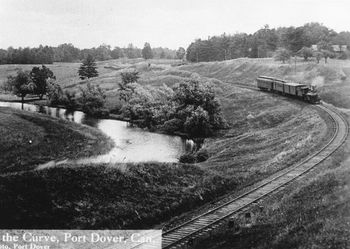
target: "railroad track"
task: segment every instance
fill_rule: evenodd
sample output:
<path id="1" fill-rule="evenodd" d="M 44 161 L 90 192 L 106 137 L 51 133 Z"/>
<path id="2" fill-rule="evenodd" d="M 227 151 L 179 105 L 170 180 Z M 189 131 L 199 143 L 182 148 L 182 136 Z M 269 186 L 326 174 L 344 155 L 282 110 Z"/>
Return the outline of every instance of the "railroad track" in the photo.
<path id="1" fill-rule="evenodd" d="M 347 121 L 339 112 L 324 105 L 313 106 L 322 110 L 327 113 L 332 121 L 332 137 L 322 148 L 296 165 L 286 168 L 263 180 L 254 188 L 237 197 L 233 198 L 225 203 L 184 223 L 174 228 L 163 233 L 162 238 L 162 248 L 184 248 L 192 239 L 207 233 L 225 223 L 229 217 L 233 216 L 270 194 L 278 190 L 282 187 L 308 172 L 326 159 L 344 143 L 349 133 L 349 126 Z M 256 87 L 240 85 L 239 87 L 245 88 L 253 90 L 258 90 Z"/>
<path id="2" fill-rule="evenodd" d="M 162 248 L 181 248 L 193 238 L 205 234 L 219 226 L 232 216 L 268 195 L 297 178 L 306 173 L 326 159 L 342 145 L 348 135 L 349 126 L 344 117 L 339 112 L 319 104 L 316 108 L 319 108 L 328 113 L 332 121 L 332 127 L 333 135 L 326 145 L 316 152 L 298 164 L 285 169 L 263 180 L 258 186 L 239 196 L 225 203 L 170 230 L 162 234 Z"/>
<path id="3" fill-rule="evenodd" d="M 346 119 L 335 109 L 322 105 L 314 105 L 314 108 L 320 109 L 329 115 L 332 123 L 331 131 L 333 135 L 323 147 L 299 163 L 284 169 L 257 183 L 255 187 L 249 190 L 237 197 L 233 197 L 222 204 L 170 230 L 163 232 L 162 237 L 162 248 L 166 249 L 175 248 L 188 248 L 192 239 L 208 233 L 227 222 L 227 219 L 236 215 L 242 211 L 249 208 L 263 198 L 279 190 L 284 186 L 301 176 L 305 174 L 325 160 L 339 148 L 345 141 L 349 133 L 349 125 Z M 259 89 L 253 86 L 249 86 L 235 83 L 238 87 L 259 91 Z M 141 244 L 132 248 L 145 248 Z"/>

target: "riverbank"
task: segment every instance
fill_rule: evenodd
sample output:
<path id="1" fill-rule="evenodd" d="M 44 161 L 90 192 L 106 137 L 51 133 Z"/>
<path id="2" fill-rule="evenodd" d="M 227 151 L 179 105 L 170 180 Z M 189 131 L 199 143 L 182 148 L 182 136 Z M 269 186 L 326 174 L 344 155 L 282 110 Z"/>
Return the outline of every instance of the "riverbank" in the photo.
<path id="1" fill-rule="evenodd" d="M 75 124 L 70 122 L 53 118 L 46 115 L 42 115 L 3 107 L 0 107 L 0 131 L 1 143 L 0 147 L 1 155 L 1 164 L 0 173 L 5 173 L 30 170 L 34 169 L 38 164 L 45 163 L 52 160 L 63 160 L 67 158 L 72 159 L 89 156 L 103 154 L 110 150 L 113 145 L 112 141 L 103 134 L 92 128 Z"/>

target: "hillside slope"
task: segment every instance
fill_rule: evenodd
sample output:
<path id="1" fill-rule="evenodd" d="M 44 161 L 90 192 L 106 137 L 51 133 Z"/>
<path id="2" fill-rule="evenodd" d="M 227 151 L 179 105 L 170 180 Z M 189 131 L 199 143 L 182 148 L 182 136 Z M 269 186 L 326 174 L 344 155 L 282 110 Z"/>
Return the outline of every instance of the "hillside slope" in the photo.
<path id="1" fill-rule="evenodd" d="M 321 98 L 325 101 L 342 108 L 350 108 L 350 61 L 343 61 L 330 59 L 326 65 L 321 61 L 319 65 L 313 61 L 306 61 L 298 60 L 296 64 L 292 63 L 283 64 L 275 61 L 269 58 L 265 59 L 249 59 L 245 58 L 221 62 L 199 63 L 182 66 L 178 69 L 193 73 L 197 73 L 203 76 L 217 79 L 234 84 L 237 83 L 255 85 L 255 79 L 260 75 L 270 76 L 287 80 L 299 82 L 315 86 L 320 94 Z"/>

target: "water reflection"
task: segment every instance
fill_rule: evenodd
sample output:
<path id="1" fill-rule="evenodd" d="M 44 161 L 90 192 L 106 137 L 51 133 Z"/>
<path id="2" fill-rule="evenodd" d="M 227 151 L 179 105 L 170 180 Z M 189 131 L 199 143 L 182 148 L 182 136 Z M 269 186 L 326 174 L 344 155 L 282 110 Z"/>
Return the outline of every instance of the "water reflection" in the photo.
<path id="1" fill-rule="evenodd" d="M 69 111 L 65 109 L 43 106 L 39 106 L 28 104 L 15 103 L 5 102 L 0 102 L 0 107 L 9 107 L 32 112 L 37 112 L 49 115 L 53 117 L 62 119 L 81 124 L 83 124 L 98 128 L 107 135 L 112 138 L 116 146 L 107 154 L 91 158 L 86 158 L 77 160 L 76 163 L 93 163 L 138 162 L 154 161 L 159 162 L 177 162 L 179 157 L 184 153 L 193 149 L 194 145 L 192 140 L 183 139 L 177 136 L 172 136 L 148 132 L 131 126 L 126 122 L 108 119 L 97 119 L 88 117 L 87 118 L 83 112 L 75 111 Z"/>

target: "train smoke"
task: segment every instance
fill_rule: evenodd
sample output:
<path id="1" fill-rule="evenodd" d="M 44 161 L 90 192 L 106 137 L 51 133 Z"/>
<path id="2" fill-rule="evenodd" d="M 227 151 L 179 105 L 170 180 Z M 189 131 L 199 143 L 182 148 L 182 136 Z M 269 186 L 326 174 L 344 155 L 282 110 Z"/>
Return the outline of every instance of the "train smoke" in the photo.
<path id="1" fill-rule="evenodd" d="M 324 77 L 320 76 L 318 76 L 312 81 L 311 85 L 314 87 L 319 88 L 324 86 Z"/>

